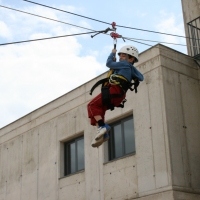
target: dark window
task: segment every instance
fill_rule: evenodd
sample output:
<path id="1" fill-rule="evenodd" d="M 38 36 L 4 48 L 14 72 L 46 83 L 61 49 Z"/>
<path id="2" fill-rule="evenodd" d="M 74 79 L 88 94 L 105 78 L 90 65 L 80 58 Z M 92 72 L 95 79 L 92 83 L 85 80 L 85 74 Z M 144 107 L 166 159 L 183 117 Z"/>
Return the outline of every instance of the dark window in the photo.
<path id="1" fill-rule="evenodd" d="M 68 142 L 64 143 L 64 174 L 65 176 L 82 170 L 84 169 L 84 136 L 77 138 Z"/>
<path id="2" fill-rule="evenodd" d="M 135 153 L 135 139 L 134 134 L 133 117 L 131 116 L 112 124 L 111 125 L 110 138 L 108 143 L 109 147 L 109 160 L 111 160 L 133 153 Z"/>

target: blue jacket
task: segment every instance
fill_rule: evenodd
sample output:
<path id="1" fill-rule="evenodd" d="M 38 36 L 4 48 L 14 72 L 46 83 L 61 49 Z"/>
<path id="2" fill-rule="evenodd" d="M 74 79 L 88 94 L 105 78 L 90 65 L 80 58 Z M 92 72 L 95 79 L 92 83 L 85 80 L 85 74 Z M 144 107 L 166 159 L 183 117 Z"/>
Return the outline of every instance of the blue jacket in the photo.
<path id="1" fill-rule="evenodd" d="M 111 53 L 108 58 L 106 64 L 107 67 L 114 70 L 114 74 L 122 75 L 124 77 L 130 82 L 132 81 L 132 79 L 136 78 L 140 81 L 143 81 L 144 79 L 143 75 L 135 68 L 132 64 L 125 60 L 117 62 L 113 61 L 113 57 L 116 55 L 113 53 Z"/>

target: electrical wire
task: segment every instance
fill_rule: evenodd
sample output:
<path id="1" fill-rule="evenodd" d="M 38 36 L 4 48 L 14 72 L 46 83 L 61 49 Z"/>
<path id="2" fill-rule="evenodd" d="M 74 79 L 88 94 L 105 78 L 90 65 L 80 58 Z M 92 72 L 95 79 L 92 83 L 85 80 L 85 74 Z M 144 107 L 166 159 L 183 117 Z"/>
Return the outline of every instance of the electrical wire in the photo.
<path id="1" fill-rule="evenodd" d="M 64 10 L 49 6 L 42 4 L 27 0 L 23 0 L 23 1 L 27 1 L 26 2 L 34 4 L 45 7 L 56 10 L 70 14 L 84 18 L 99 22 L 106 24 L 111 25 L 111 23 L 106 23 L 108 22 L 103 21 L 88 17 L 74 13 L 70 12 Z M 190 39 L 199 40 L 199 39 L 187 37 L 186 36 L 182 36 L 168 33 L 166 33 L 155 31 L 150 30 L 142 29 L 131 27 L 124 26 L 120 25 L 115 25 L 118 27 L 132 29 L 136 30 L 141 31 L 149 32 L 159 34 L 169 35 L 171 36 L 185 38 Z"/>
<path id="2" fill-rule="evenodd" d="M 7 45 L 15 44 L 29 42 L 38 41 L 52 39 L 65 37 L 74 36 L 82 35 L 86 34 L 90 34 L 100 32 L 98 31 L 94 31 L 92 32 L 80 33 L 76 34 L 66 35 L 61 36 L 57 36 L 45 38 L 36 39 L 30 40 L 19 41 L 15 42 L 5 43 L 0 44 L 0 46 Z"/>

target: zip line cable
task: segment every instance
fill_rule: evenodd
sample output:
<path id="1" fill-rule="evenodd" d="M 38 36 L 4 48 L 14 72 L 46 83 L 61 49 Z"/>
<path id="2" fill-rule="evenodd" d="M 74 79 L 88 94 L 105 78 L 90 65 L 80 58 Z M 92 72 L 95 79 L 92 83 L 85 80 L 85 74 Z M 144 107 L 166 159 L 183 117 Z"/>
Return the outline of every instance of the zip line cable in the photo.
<path id="1" fill-rule="evenodd" d="M 99 22 L 110 25 L 112 24 L 102 21 L 92 18 L 81 15 L 74 13 L 59 9 L 49 6 L 41 4 L 27 0 L 22 0 L 24 1 L 38 5 L 53 9 L 63 12 L 74 15 L 88 19 Z M 136 28 L 123 26 L 119 25 L 115 25 L 118 27 L 132 29 L 140 31 L 150 32 L 154 33 L 167 35 L 171 36 L 184 38 L 196 40 L 200 40 L 199 39 L 187 37 L 173 34 L 166 33 L 155 31 L 148 30 Z M 150 45 L 145 43 L 139 42 L 131 39 L 125 38 L 128 40 L 138 43 L 153 47 L 153 45 Z M 190 56 L 188 57 L 190 58 L 197 61 L 198 60 Z M 126 37 L 121 37 L 124 38 Z M 180 44 L 175 44 L 178 45 Z M 186 44 L 185 46 L 187 46 Z"/>
<path id="2" fill-rule="evenodd" d="M 27 0 L 22 0 L 33 4 L 34 4 L 45 7 L 59 11 L 63 12 L 77 16 L 88 19 L 99 22 L 110 25 L 110 23 L 109 23 L 95 19 L 81 15 L 67 11 L 53 7 L 49 6 L 34 2 Z"/>
<path id="3" fill-rule="evenodd" d="M 172 43 L 159 41 L 149 40 L 135 38 L 123 37 L 124 39 L 139 43 L 149 46 L 152 46 L 153 48 L 153 45 L 149 45 L 145 43 L 142 43 L 134 40 L 139 40 L 151 42 L 155 42 L 160 43 L 169 44 L 183 46 L 188 47 L 186 46 L 191 47 L 200 48 L 197 46 L 182 44 Z"/>
<path id="4" fill-rule="evenodd" d="M 188 47 L 186 46 L 191 47 L 200 48 L 197 46 L 183 44 L 181 44 L 166 42 L 158 41 L 150 40 L 135 38 L 123 37 L 124 39 L 132 41 L 137 40 L 145 41 L 152 42 L 162 43 L 167 44 L 176 45 Z M 148 44 L 142 43 L 140 44 L 144 44 L 146 45 Z"/>
<path id="5" fill-rule="evenodd" d="M 49 6 L 35 2 L 27 0 L 23 0 L 23 1 L 27 1 L 26 2 L 34 4 L 45 7 L 56 10 L 70 14 L 84 18 L 99 22 L 106 24 L 111 25 L 111 23 L 108 23 L 103 21 L 88 17 L 74 13 L 70 12 L 64 10 Z M 199 40 L 199 39 L 187 37 L 186 36 L 182 36 L 168 33 L 161 32 L 149 30 L 136 28 L 132 27 L 130 27 L 119 25 L 115 25 L 118 27 L 130 29 L 134 29 L 135 30 L 149 32 L 158 34 L 162 34 L 171 36 L 185 38 L 190 39 Z"/>
<path id="6" fill-rule="evenodd" d="M 88 30 L 94 31 L 96 30 L 86 28 L 84 27 L 78 26 L 74 24 L 69 23 L 58 20 L 57 20 L 50 18 L 35 14 L 31 13 L 16 9 L 5 6 L 0 5 L 0 7 L 8 9 L 19 12 L 30 15 L 41 18 L 49 20 L 56 22 L 62 23 L 67 25 L 74 26 L 78 28 L 80 28 Z M 136 38 L 122 37 L 125 39 L 139 40 L 152 42 L 163 43 L 175 45 L 185 46 L 187 45 L 181 44 L 171 43 L 159 41 L 148 40 Z M 105 34 L 108 35 L 110 34 Z"/>
<path id="7" fill-rule="evenodd" d="M 46 38 L 35 39 L 31 40 L 18 41 L 16 42 L 4 43 L 0 44 L 0 46 L 4 46 L 7 45 L 23 43 L 30 42 L 45 40 L 52 39 L 60 38 L 64 37 L 75 36 L 87 34 L 98 33 L 101 31 L 93 31 L 91 32 L 90 32 L 74 34 L 59 36 L 50 37 Z M 133 41 L 133 38 L 123 37 L 121 38 L 134 42 L 138 43 L 152 47 L 159 48 L 142 42 L 134 41 L 137 40 L 143 40 L 141 39 L 136 39 L 136 37 Z M 53 20 L 50 18 L 48 18 L 33 14 L 32 15 L 39 17 L 46 18 L 44 19 Z M 188 57 L 192 59 L 194 59 L 192 60 L 198 61 L 198 60 L 190 56 Z M 60 21 L 56 20 L 57 22 L 66 23 L 61 21 Z M 27 13 L 23 11 L 22 12 L 26 14 L 30 14 L 31 13 Z M 19 10 L 13 9 L 11 9 L 17 11 Z M 158 42 L 156 41 L 150 41 L 153 42 Z M 5 6 L 0 6 L 0 7 L 4 7 Z M 179 45 L 181 44 L 177 44 L 175 45 Z M 166 51 L 169 51 L 167 50 L 163 49 Z M 80 27 L 83 28 L 85 27 Z M 146 40 L 149 41 L 151 40 Z M 20 10 L 19 12 L 21 12 Z M 106 35 L 108 35 L 107 33 Z M 174 44 L 173 42 L 172 44 Z"/>
<path id="8" fill-rule="evenodd" d="M 100 31 L 97 31 L 83 27 L 72 24 L 57 20 L 50 18 L 35 14 L 27 12 L 12 8 L 0 5 L 0 7 L 1 7 L 12 10 L 26 14 L 27 14 L 38 17 L 53 21 L 69 25 L 84 29 L 93 31 L 91 32 L 83 33 L 67 35 L 51 37 L 47 38 L 42 38 L 38 39 L 28 40 L 13 42 L 0 44 L 0 46 L 14 44 L 29 42 L 44 40 L 51 39 L 62 38 L 60 37 L 76 36 L 86 34 L 90 34 L 95 33 Z M 138 40 L 153 42 L 164 43 L 168 44 L 184 46 L 186 46 L 188 45 L 180 44 L 165 42 L 157 41 L 141 39 L 136 38 L 122 37 L 122 39 L 125 39 L 134 42 L 142 44 L 147 46 L 154 47 L 156 46 L 151 45 L 141 42 L 135 41 Z M 197 59 L 190 57 L 194 60 L 198 60 Z M 189 46 L 192 47 L 198 47 L 196 46 Z M 105 33 L 104 33 L 106 35 L 110 35 Z M 28 0 L 23 0 L 26 1 Z M 102 22 L 101 20 L 100 22 Z M 158 48 L 157 46 L 156 48 Z"/>
<path id="9" fill-rule="evenodd" d="M 124 39 L 134 42 L 138 43 L 149 46 L 155 48 L 160 48 L 158 47 L 144 43 L 136 41 L 132 39 L 128 38 L 124 38 Z M 187 55 L 189 59 L 191 59 L 197 62 L 200 60 L 196 59 L 189 55 Z M 165 49 L 161 49 L 168 52 L 170 51 L 166 49 Z M 185 55 L 186 55 L 186 54 L 185 53 Z"/>
<path id="10" fill-rule="evenodd" d="M 148 46 L 153 47 L 153 45 L 151 45 L 141 42 L 135 41 L 135 40 L 123 37 L 124 39 L 132 41 L 138 43 Z"/>
<path id="11" fill-rule="evenodd" d="M 174 45 L 186 46 L 188 45 L 182 44 L 181 44 L 166 42 L 159 41 L 149 40 L 136 38 L 122 37 L 125 39 L 139 40 L 144 41 L 154 42 L 161 43 L 171 44 Z"/>
<path id="12" fill-rule="evenodd" d="M 12 10 L 26 14 L 27 14 L 38 17 L 53 21 L 69 25 L 84 29 L 88 30 L 95 31 L 95 30 L 90 29 L 79 26 L 65 22 L 57 20 L 50 18 L 35 14 L 31 13 L 16 9 L 0 5 L 0 7 Z"/>
<path id="13" fill-rule="evenodd" d="M 184 36 L 177 35 L 168 33 L 166 33 L 155 31 L 142 29 L 131 27 L 124 26 L 118 25 L 115 26 L 119 27 L 124 28 L 137 30 L 140 31 L 149 32 L 154 33 L 167 35 L 172 36 L 178 37 L 191 39 L 195 39 L 196 38 L 192 38 Z M 196 40 L 198 40 L 197 38 Z"/>
<path id="14" fill-rule="evenodd" d="M 92 31 L 94 32 L 89 32 L 74 34 L 69 35 L 57 36 L 45 38 L 36 39 L 30 40 L 19 41 L 15 42 L 5 43 L 0 44 L 0 46 L 14 44 L 22 43 L 29 42 L 37 41 L 44 40 L 52 39 L 65 37 L 74 36 L 82 35 L 86 34 L 90 34 L 95 33 L 100 31 Z"/>

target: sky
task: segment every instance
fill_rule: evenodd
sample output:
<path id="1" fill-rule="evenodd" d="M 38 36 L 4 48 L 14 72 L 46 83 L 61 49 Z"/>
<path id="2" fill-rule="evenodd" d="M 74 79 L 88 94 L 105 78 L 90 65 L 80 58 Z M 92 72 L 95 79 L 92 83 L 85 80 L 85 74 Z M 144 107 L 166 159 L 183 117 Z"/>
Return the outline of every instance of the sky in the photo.
<path id="1" fill-rule="evenodd" d="M 100 34 L 91 39 L 91 34 L 84 35 L 65 37 L 55 39 L 6 45 L 0 45 L 0 129 L 5 126 L 74 89 L 87 82 L 108 70 L 105 64 L 107 58 L 113 47 L 113 40 L 110 35 Z M 112 28 L 111 23 L 115 21 L 117 25 L 178 35 L 185 36 L 182 11 L 181 0 L 141 0 L 109 1 L 105 0 L 97 1 L 86 0 L 82 1 L 78 0 L 69 1 L 65 0 L 32 0 L 32 1 L 80 15 L 89 17 L 85 18 L 45 7 L 21 0 L 0 0 L 0 6 L 4 6 L 68 23 L 76 26 L 69 25 L 41 18 L 0 7 L 0 44 L 50 37 L 83 33 L 91 31 L 83 28 L 99 31 L 104 30 L 109 27 Z M 124 45 L 131 45 L 136 46 L 140 53 L 154 45 L 160 42 L 164 42 L 180 44 L 186 44 L 185 38 L 183 38 L 132 29 L 117 27 L 116 32 L 123 37 L 159 41 L 157 42 L 152 42 L 137 40 L 149 45 L 146 45 L 127 40 L 117 39 L 117 51 Z M 186 47 L 169 44 L 163 44 L 180 52 L 187 54 Z M 102 23 L 88 18 L 94 19 L 107 23 Z"/>

